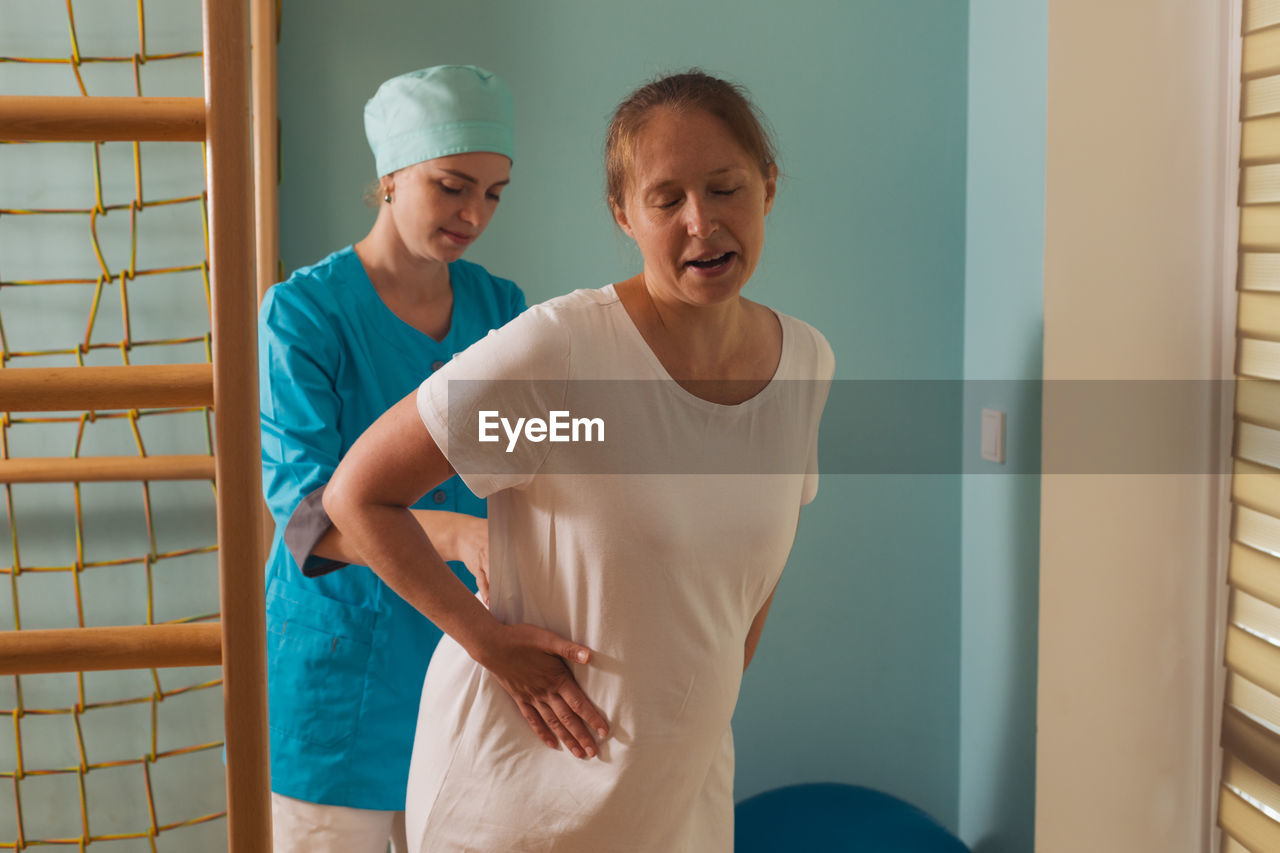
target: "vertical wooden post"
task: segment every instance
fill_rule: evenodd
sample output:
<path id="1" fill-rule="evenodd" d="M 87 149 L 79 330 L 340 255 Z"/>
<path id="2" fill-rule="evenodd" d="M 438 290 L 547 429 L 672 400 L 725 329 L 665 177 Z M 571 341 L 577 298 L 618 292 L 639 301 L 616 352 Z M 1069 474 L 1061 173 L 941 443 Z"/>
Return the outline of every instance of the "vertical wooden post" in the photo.
<path id="1" fill-rule="evenodd" d="M 279 258 L 278 196 L 279 174 L 278 170 L 279 140 L 278 130 L 277 49 L 278 36 L 276 18 L 278 0 L 252 0 L 251 43 L 252 47 L 253 140 L 255 187 L 257 296 L 260 303 L 269 287 L 277 281 Z"/>
<path id="2" fill-rule="evenodd" d="M 216 418 L 217 520 L 219 555 L 227 776 L 228 848 L 233 853 L 260 853 L 270 848 L 270 825 L 263 562 L 260 532 L 261 481 L 257 370 L 252 171 L 250 144 L 249 29 L 248 0 L 203 0 L 211 277 L 213 288 L 214 407 Z"/>
<path id="3" fill-rule="evenodd" d="M 277 280 L 279 265 L 279 223 L 278 218 L 279 158 L 277 59 L 279 34 L 277 24 L 279 0 L 251 0 L 252 93 L 253 97 L 253 150 L 255 194 L 257 298 L 259 305 L 268 290 Z M 264 554 L 269 552 L 273 540 L 274 522 L 264 501 L 262 505 L 261 546 Z"/>

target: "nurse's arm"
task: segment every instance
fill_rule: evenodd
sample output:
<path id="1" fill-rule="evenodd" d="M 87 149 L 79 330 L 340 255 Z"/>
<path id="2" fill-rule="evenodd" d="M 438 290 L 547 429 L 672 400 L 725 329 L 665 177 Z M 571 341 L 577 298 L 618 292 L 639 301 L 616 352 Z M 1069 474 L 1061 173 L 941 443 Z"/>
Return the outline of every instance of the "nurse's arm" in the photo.
<path id="1" fill-rule="evenodd" d="M 475 578 L 483 601 L 488 602 L 489 592 L 489 570 L 487 521 L 467 514 L 441 510 L 410 509 L 410 511 L 438 553 L 444 560 L 463 562 Z M 336 526 L 331 525 L 311 549 L 311 555 L 343 563 L 366 564 L 366 560 Z"/>
<path id="2" fill-rule="evenodd" d="M 744 672 L 751 662 L 763 631 L 764 625 L 776 591 L 776 585 L 760 610 L 755 616 L 749 629 L 744 648 Z"/>
<path id="3" fill-rule="evenodd" d="M 326 513 L 367 564 L 392 589 L 454 639 L 508 691 L 532 730 L 549 746 L 558 747 L 557 738 L 579 758 L 596 755 L 594 732 L 602 738 L 607 734 L 605 718 L 586 697 L 565 662 L 567 658 L 583 664 L 590 662 L 591 650 L 535 625 L 503 625 L 476 599 L 447 566 L 409 509 L 421 496 L 453 474 L 453 470 L 420 419 L 413 392 L 382 415 L 352 446 L 330 479 L 322 500 Z"/>

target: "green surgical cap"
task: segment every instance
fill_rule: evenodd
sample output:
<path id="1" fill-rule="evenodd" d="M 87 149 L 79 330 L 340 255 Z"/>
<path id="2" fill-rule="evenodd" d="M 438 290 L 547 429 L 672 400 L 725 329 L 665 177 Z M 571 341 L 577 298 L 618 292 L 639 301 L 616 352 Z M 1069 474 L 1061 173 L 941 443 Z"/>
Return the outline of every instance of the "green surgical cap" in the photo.
<path id="1" fill-rule="evenodd" d="M 494 152 L 514 159 L 512 97 L 506 85 L 496 74 L 475 66 L 442 65 L 409 72 L 387 80 L 367 103 L 364 112 L 365 132 L 375 157 L 378 176 L 383 176 L 412 164 L 440 157 L 471 152 Z"/>

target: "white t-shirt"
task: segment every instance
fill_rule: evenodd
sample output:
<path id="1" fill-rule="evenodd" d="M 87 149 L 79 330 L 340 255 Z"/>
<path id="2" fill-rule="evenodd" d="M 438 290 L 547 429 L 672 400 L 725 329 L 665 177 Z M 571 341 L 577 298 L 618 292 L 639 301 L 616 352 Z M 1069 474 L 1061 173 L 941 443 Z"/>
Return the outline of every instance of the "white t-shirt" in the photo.
<path id="1" fill-rule="evenodd" d="M 504 624 L 533 623 L 592 648 L 592 664 L 570 664 L 577 681 L 611 724 L 596 759 L 580 760 L 540 743 L 498 682 L 447 635 L 440 643 L 425 677 L 406 805 L 410 848 L 433 853 L 635 853 L 728 853 L 733 847 L 733 753 L 730 724 L 740 685 L 747 631 L 780 576 L 794 538 L 800 508 L 817 490 L 817 428 L 835 363 L 822 334 L 801 321 L 780 314 L 784 345 L 770 385 L 742 404 L 720 405 L 698 398 L 673 381 L 640 335 L 612 287 L 574 292 L 537 306 L 475 344 L 422 384 L 416 397 L 423 422 L 470 489 L 489 500 L 491 574 L 490 609 Z M 519 417 L 543 419 L 544 430 L 512 430 Z"/>

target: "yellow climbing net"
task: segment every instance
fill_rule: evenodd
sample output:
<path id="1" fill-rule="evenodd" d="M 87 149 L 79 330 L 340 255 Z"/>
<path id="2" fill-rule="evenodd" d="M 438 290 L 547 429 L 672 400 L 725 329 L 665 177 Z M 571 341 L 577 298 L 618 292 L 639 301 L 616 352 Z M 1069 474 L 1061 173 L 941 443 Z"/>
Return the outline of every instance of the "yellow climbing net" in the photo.
<path id="1" fill-rule="evenodd" d="M 207 221 L 202 145 L 195 143 L 0 143 L 0 362 L 4 367 L 193 362 L 210 359 Z M 0 679 L 0 723 L 11 722 L 12 742 L 0 736 L 0 786 L 12 788 L 11 809 L 0 800 L 0 850 L 52 846 L 100 850 L 224 850 L 225 830 L 215 822 L 225 815 L 221 755 L 221 684 L 216 667 L 199 669 L 11 676 Z M 0 617 L 7 596 L 14 629 L 211 620 L 218 616 L 212 483 L 146 483 L 136 484 L 4 484 L 11 561 L 0 589 Z M 148 21 L 144 1 L 83 3 L 79 22 L 72 2 L 8 4 L 0 31 L 0 55 L 52 44 L 51 27 L 70 35 L 66 55 L 0 56 L 0 90 L 8 94 L 64 94 L 71 75 L 79 95 L 143 95 L 199 94 L 174 89 L 200 80 L 199 50 L 148 51 Z M 1 457 L 212 452 L 212 419 L 205 408 L 15 415 L 5 412 L 0 423 Z M 199 0 L 151 0 L 165 42 L 180 37 L 200 45 Z"/>

